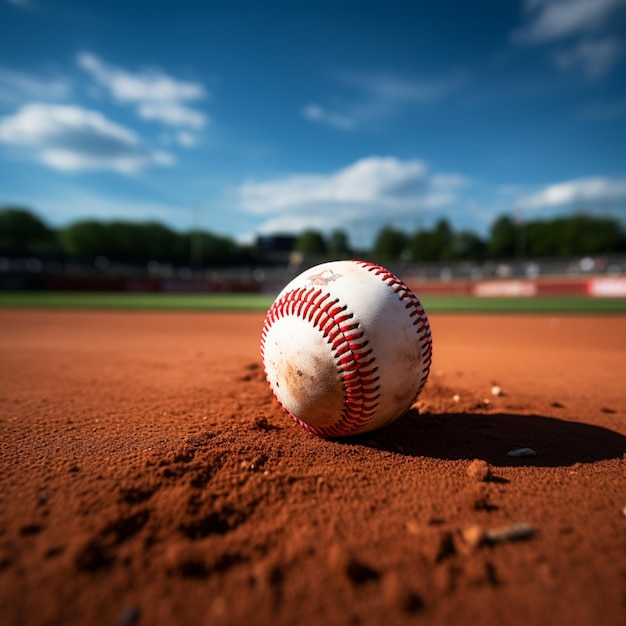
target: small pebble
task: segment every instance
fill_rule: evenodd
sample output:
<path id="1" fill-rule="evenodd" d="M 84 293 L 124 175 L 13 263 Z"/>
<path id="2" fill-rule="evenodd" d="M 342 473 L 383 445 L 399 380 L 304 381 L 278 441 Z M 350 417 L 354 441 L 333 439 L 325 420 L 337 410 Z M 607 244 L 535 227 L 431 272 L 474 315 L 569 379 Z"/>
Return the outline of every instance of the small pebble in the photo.
<path id="1" fill-rule="evenodd" d="M 471 478 L 478 482 L 483 482 L 488 481 L 491 476 L 490 466 L 487 462 L 481 459 L 474 459 L 470 464 L 467 469 L 467 475 Z"/>
<path id="2" fill-rule="evenodd" d="M 458 403 L 460 400 L 460 396 L 458 394 L 454 394 L 456 395 L 453 395 L 453 400 Z"/>
<path id="3" fill-rule="evenodd" d="M 520 448 L 515 448 L 507 452 L 507 456 L 516 457 L 536 456 L 536 452 L 532 449 L 527 447 L 518 447 Z"/>
<path id="4" fill-rule="evenodd" d="M 500 386 L 496 385 L 493 385 L 491 391 L 492 395 L 497 396 L 501 396 L 502 394 L 502 390 Z"/>
<path id="5" fill-rule="evenodd" d="M 625 506 L 622 510 L 623 515 L 626 516 L 626 508 Z"/>
<path id="6" fill-rule="evenodd" d="M 489 530 L 486 531 L 485 536 L 487 541 L 491 543 L 501 543 L 507 541 L 521 540 L 528 539 L 534 536 L 536 533 L 535 529 L 527 523 L 521 522 Z"/>
<path id="7" fill-rule="evenodd" d="M 466 528 L 461 531 L 461 535 L 463 540 L 465 544 L 474 549 L 478 547 L 484 543 L 485 539 L 485 531 L 480 525 L 476 524 Z"/>

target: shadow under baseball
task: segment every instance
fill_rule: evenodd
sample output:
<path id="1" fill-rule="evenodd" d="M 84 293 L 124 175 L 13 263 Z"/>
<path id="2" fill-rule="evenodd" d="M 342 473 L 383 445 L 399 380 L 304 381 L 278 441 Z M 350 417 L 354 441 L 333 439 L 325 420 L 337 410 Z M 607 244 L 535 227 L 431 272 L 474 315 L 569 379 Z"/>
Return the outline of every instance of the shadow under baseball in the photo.
<path id="1" fill-rule="evenodd" d="M 503 413 L 489 414 L 456 413 L 452 414 L 421 414 L 413 409 L 388 426 L 376 431 L 347 439 L 343 441 L 407 455 L 455 460 L 464 459 L 482 459 L 495 466 L 532 466 L 549 467 L 568 466 L 578 463 L 590 463 L 602 460 L 622 457 L 626 452 L 626 436 L 603 427 L 545 416 Z M 512 457 L 506 454 L 516 447 L 528 447 L 536 452 L 536 456 Z"/>

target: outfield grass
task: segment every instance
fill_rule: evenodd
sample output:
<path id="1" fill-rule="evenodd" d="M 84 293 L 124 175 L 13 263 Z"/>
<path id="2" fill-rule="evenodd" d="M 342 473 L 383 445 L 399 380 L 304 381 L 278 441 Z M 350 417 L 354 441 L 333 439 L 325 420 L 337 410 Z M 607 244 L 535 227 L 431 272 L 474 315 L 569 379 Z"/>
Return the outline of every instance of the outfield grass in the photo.
<path id="1" fill-rule="evenodd" d="M 272 295 L 252 294 L 184 294 L 152 293 L 101 293 L 33 292 L 0 292 L 0 307 L 25 308 L 120 310 L 236 311 L 266 311 L 274 299 Z M 604 313 L 626 314 L 626 299 L 599 299 L 580 297 L 492 298 L 481 298 L 458 296 L 425 296 L 420 299 L 428 313 L 543 313 L 547 314 Z"/>
<path id="2" fill-rule="evenodd" d="M 85 309 L 152 310 L 187 310 L 258 311 L 267 310 L 275 297 L 258 294 L 188 294 L 154 293 L 102 292 L 95 293 L 71 292 L 0 292 L 0 307 L 7 307 Z"/>

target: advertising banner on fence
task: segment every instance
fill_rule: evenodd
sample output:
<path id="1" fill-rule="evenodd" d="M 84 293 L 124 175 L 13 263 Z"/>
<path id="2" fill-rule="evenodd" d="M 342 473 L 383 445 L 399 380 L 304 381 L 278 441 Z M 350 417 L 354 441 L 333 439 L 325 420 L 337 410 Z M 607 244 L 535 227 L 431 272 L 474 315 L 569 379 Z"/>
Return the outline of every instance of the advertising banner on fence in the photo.
<path id="1" fill-rule="evenodd" d="M 531 297 L 537 295 L 537 287 L 536 282 L 519 280 L 496 280 L 494 281 L 482 281 L 475 284 L 473 291 L 474 295 L 480 297 Z"/>
<path id="2" fill-rule="evenodd" d="M 587 283 L 587 294 L 593 297 L 614 297 L 618 298 L 622 297 L 626 297 L 626 277 L 603 277 L 589 280 Z"/>

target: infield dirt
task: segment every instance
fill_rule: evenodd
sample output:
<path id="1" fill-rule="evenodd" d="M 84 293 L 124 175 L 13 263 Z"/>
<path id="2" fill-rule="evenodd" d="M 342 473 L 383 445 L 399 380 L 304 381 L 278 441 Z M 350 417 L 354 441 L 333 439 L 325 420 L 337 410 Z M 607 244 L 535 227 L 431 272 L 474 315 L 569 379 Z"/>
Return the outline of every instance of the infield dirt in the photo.
<path id="1" fill-rule="evenodd" d="M 431 315 L 434 355 L 430 379 L 413 410 L 385 429 L 347 440 L 323 440 L 305 432 L 281 411 L 268 389 L 260 363 L 259 344 L 262 314 L 169 314 L 0 311 L 0 622 L 3 626 L 64 625 L 335 625 L 424 624 L 616 626 L 626 624 L 626 317 L 471 316 Z M 534 456 L 507 456 L 518 447 L 532 448 Z"/>

